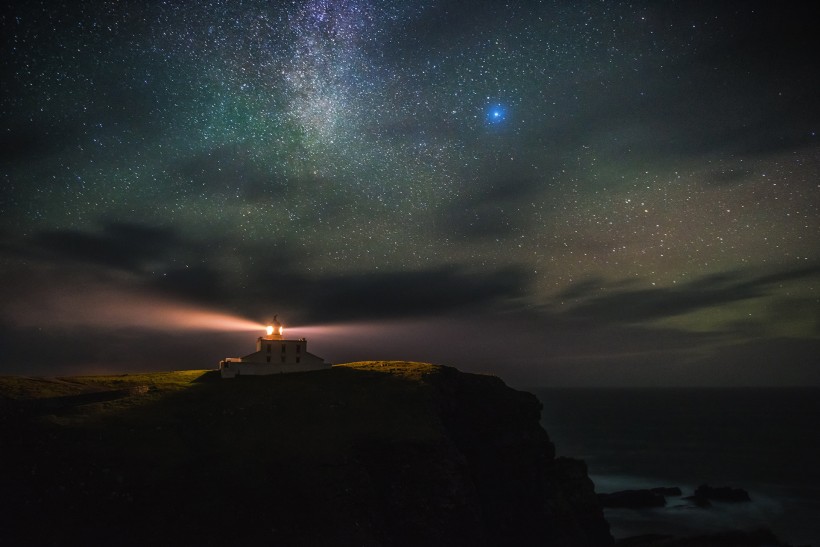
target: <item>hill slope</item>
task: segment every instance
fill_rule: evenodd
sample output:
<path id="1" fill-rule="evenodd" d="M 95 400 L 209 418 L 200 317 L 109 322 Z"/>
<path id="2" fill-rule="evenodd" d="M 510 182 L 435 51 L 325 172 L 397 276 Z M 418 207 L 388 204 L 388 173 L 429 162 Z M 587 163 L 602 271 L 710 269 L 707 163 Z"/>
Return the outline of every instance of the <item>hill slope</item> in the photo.
<path id="1" fill-rule="evenodd" d="M 532 394 L 511 390 L 499 378 L 462 373 L 449 367 L 403 362 L 363 362 L 336 366 L 326 371 L 222 381 L 205 370 L 163 374 L 51 379 L 0 378 L 0 423 L 5 463 L 0 470 L 1 513 L 7 523 L 0 532 L 0 544 L 78 544 L 271 545 L 362 545 L 385 546 L 438 545 L 546 545 L 585 546 L 612 544 L 583 463 L 554 457 L 554 448 L 539 423 L 540 404 Z"/>

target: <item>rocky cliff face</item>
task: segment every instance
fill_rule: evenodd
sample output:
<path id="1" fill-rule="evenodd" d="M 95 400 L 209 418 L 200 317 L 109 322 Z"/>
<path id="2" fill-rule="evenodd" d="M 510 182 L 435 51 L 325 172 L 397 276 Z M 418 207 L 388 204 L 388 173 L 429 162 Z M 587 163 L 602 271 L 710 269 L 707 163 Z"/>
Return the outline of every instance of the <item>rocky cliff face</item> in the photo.
<path id="1" fill-rule="evenodd" d="M 2 438 L 13 438 L 0 478 L 4 495 L 0 511 L 7 523 L 0 532 L 0 544 L 99 544 L 249 545 L 496 546 L 507 545 L 601 546 L 613 543 L 583 462 L 554 458 L 554 447 L 539 424 L 540 404 L 533 395 L 513 390 L 494 377 L 465 374 L 451 368 L 416 363 L 366 362 L 310 373 L 197 383 L 172 393 L 146 396 L 127 404 L 65 409 L 54 415 L 48 406 L 3 404 Z"/>
<path id="2" fill-rule="evenodd" d="M 435 399 L 449 439 L 465 459 L 474 482 L 482 518 L 483 535 L 487 545 L 607 545 L 611 543 L 608 525 L 605 521 L 583 462 L 562 458 L 556 460 L 554 447 L 540 424 L 541 404 L 533 394 L 512 390 L 496 377 L 464 374 L 450 368 L 442 368 L 426 380 L 434 387 Z"/>

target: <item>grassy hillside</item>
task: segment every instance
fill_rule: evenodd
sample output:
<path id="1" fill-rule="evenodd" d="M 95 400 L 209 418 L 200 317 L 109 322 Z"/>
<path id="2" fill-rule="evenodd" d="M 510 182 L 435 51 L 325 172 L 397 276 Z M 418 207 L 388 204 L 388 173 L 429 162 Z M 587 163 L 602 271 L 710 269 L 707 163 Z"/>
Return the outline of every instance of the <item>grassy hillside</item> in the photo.
<path id="1" fill-rule="evenodd" d="M 175 422 L 200 423 L 207 418 L 219 422 L 230 416 L 243 413 L 252 401 L 257 405 L 263 400 L 287 414 L 287 420 L 276 420 L 265 429 L 288 426 L 306 436 L 312 429 L 328 427 L 334 431 L 355 428 L 373 428 L 405 435 L 416 427 L 412 423 L 398 424 L 394 420 L 407 416 L 407 412 L 382 412 L 372 417 L 364 410 L 370 408 L 411 410 L 413 397 L 424 386 L 421 382 L 425 375 L 435 374 L 441 367 L 425 363 L 377 361 L 365 361 L 334 366 L 331 370 L 282 375 L 222 380 L 216 370 L 200 370 L 50 378 L 0 377 L 0 401 L 35 423 L 58 422 L 63 426 L 104 426 L 123 420 L 136 423 L 171 420 Z M 362 385 L 362 378 L 379 379 L 379 386 Z M 309 399 L 317 402 L 308 406 Z"/>
<path id="2" fill-rule="evenodd" d="M 0 529 L 0 540 L 12 538 L 9 544 L 228 545 L 465 545 L 527 544 L 569 533 L 543 517 L 558 514 L 574 527 L 574 509 L 547 474 L 554 454 L 545 432 L 538 426 L 539 404 L 532 395 L 509 389 L 498 378 L 463 374 L 451 368 L 422 363 L 369 361 L 336 366 L 324 371 L 222 380 L 213 370 L 48 379 L 0 378 L 0 430 L 6 462 L 0 469 L 0 511 L 12 525 Z M 583 483 L 581 497 L 595 503 L 590 484 Z M 595 506 L 591 516 L 604 522 Z"/>

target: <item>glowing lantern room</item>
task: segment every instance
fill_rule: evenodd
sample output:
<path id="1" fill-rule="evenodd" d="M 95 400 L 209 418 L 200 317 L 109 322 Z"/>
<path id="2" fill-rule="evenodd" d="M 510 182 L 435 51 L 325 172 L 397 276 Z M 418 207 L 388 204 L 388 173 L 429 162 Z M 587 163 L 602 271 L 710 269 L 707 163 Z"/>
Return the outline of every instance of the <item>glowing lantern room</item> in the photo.
<path id="1" fill-rule="evenodd" d="M 263 339 L 270 340 L 283 340 L 284 327 L 278 320 L 278 315 L 274 315 L 272 322 L 266 327 L 266 335 Z"/>

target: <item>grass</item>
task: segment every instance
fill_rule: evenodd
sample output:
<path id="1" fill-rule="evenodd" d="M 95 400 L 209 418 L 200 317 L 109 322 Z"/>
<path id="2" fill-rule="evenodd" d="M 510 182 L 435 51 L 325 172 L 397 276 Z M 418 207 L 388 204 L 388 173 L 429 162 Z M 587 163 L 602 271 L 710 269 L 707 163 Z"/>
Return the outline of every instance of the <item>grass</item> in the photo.
<path id="1" fill-rule="evenodd" d="M 0 376 L 0 399 L 19 400 L 49 398 L 79 394 L 89 387 L 80 383 L 47 378 L 38 378 L 7 376 Z"/>
<path id="2" fill-rule="evenodd" d="M 180 389 L 190 387 L 194 381 L 209 371 L 203 370 L 186 370 L 169 372 L 65 377 L 38 377 L 0 376 L 0 400 L 7 399 L 20 401 L 27 400 L 71 396 L 87 393 L 146 386 L 155 390 L 164 391 Z"/>
<path id="3" fill-rule="evenodd" d="M 88 420 L 105 419 L 108 415 L 136 408 L 148 415 L 154 414 L 152 407 L 168 396 L 199 389 L 198 395 L 209 402 L 203 404 L 243 408 L 246 402 L 255 398 L 274 399 L 282 406 L 304 406 L 304 397 L 320 400 L 340 400 L 334 408 L 336 414 L 341 415 L 353 409 L 389 403 L 386 398 L 397 397 L 401 400 L 401 392 L 411 393 L 423 388 L 424 378 L 440 371 L 441 367 L 427 363 L 399 361 L 362 361 L 337 365 L 326 371 L 221 380 L 214 370 L 188 370 L 163 372 L 45 378 L 0 376 L 0 401 L 21 402 L 29 401 L 46 403 L 51 400 L 60 401 L 61 412 L 47 413 L 47 420 L 62 425 L 78 424 Z M 372 381 L 387 382 L 391 387 L 380 386 L 378 390 L 359 383 L 366 376 Z M 89 401 L 90 394 L 115 393 L 109 400 Z M 317 413 L 323 402 L 308 408 L 310 413 Z M 43 404 L 36 408 L 52 409 L 56 406 Z M 372 423 L 374 419 L 369 418 L 359 423 Z M 343 419 L 335 430 L 342 429 Z M 124 393 L 131 388 L 134 393 Z"/>
<path id="4" fill-rule="evenodd" d="M 73 381 L 113 389 L 117 389 L 145 385 L 163 390 L 185 389 L 192 386 L 196 380 L 210 371 L 206 370 L 183 370 L 179 371 L 148 373 L 140 373 L 115 375 L 82 376 L 59 378 L 63 380 Z"/>
<path id="5" fill-rule="evenodd" d="M 265 416 L 264 435 L 272 433 L 293 439 L 297 443 L 332 445 L 334 439 L 399 435 L 412 438 L 429 438 L 437 434 L 429 429 L 430 421 L 417 418 L 430 415 L 424 379 L 442 368 L 426 363 L 395 361 L 363 361 L 338 365 L 324 371 L 221 380 L 215 371 L 201 370 L 46 378 L 0 377 L 0 399 L 25 410 L 31 419 L 60 427 L 107 427 L 113 423 L 135 427 L 210 428 L 231 428 L 225 423 L 234 420 L 253 421 Z"/>
<path id="6" fill-rule="evenodd" d="M 407 380 L 419 381 L 424 379 L 425 375 L 436 374 L 441 370 L 442 366 L 421 362 L 397 361 L 360 361 L 337 365 L 339 367 L 345 367 L 357 370 L 364 371 L 388 373 Z"/>
<path id="7" fill-rule="evenodd" d="M 30 421 L 60 427 L 88 425 L 109 419 L 129 410 L 142 408 L 147 411 L 159 401 L 166 397 L 200 385 L 200 380 L 216 372 L 204 370 L 185 370 L 168 372 L 45 378 L 13 377 L 0 377 L 0 412 L 10 413 L 10 409 L 27 416 Z M 8 417 L 0 415 L 0 421 Z"/>

